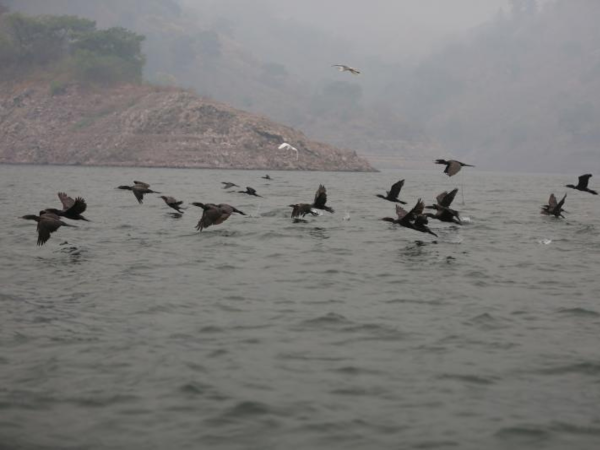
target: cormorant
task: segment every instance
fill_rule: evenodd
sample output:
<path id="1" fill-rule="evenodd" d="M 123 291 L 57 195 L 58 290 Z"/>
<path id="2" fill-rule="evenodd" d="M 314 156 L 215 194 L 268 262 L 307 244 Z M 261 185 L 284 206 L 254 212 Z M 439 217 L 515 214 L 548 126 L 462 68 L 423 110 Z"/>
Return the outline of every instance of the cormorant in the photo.
<path id="1" fill-rule="evenodd" d="M 177 201 L 174 197 L 168 196 L 160 196 L 165 202 L 168 206 L 180 213 L 181 213 L 185 212 L 180 209 L 180 205 L 182 205 L 183 201 Z"/>
<path id="2" fill-rule="evenodd" d="M 561 214 L 565 211 L 562 208 L 564 204 L 567 194 L 565 194 L 561 201 L 557 203 L 557 200 L 553 193 L 549 197 L 548 205 L 544 205 L 541 211 L 542 214 L 553 215 L 558 218 L 560 217 L 563 218 L 565 217 Z"/>
<path id="3" fill-rule="evenodd" d="M 247 194 L 249 195 L 259 197 L 263 197 L 257 194 L 255 189 L 250 187 L 246 187 L 246 191 L 239 191 L 237 192 Z"/>
<path id="4" fill-rule="evenodd" d="M 396 183 L 392 185 L 390 191 L 388 191 L 386 196 L 379 194 L 375 195 L 378 197 L 392 202 L 398 203 L 405 204 L 407 203 L 398 199 L 398 196 L 404 184 L 405 180 L 401 180 Z"/>
<path id="5" fill-rule="evenodd" d="M 71 225 L 60 220 L 60 217 L 53 213 L 45 211 L 40 211 L 39 216 L 33 215 L 28 215 L 22 216 L 22 219 L 29 220 L 33 220 L 37 222 L 38 239 L 36 244 L 39 246 L 44 245 L 49 239 L 51 234 L 57 230 L 62 226 L 75 227 L 74 225 Z"/>
<path id="6" fill-rule="evenodd" d="M 382 220 L 403 226 L 421 232 L 430 234 L 437 237 L 437 234 L 431 231 L 427 225 L 428 223 L 427 217 L 423 213 L 425 205 L 420 198 L 416 204 L 409 213 L 400 206 L 401 205 L 396 204 L 396 209 L 397 217 L 396 219 L 388 217 L 382 219 Z"/>
<path id="7" fill-rule="evenodd" d="M 458 212 L 458 211 L 451 209 L 450 207 L 458 191 L 457 187 L 449 193 L 445 191 L 436 197 L 437 204 L 431 206 L 427 206 L 428 209 L 434 209 L 438 212 L 435 214 L 427 213 L 426 216 L 432 218 L 445 222 L 448 222 L 463 225 Z"/>
<path id="8" fill-rule="evenodd" d="M 450 177 L 454 175 L 460 171 L 463 166 L 471 167 L 475 167 L 475 166 L 463 163 L 455 160 L 450 160 L 438 159 L 434 162 L 437 164 L 441 164 L 446 165 L 444 172 Z"/>
<path id="9" fill-rule="evenodd" d="M 566 187 L 574 189 L 581 191 L 588 192 L 594 195 L 598 195 L 598 192 L 594 190 L 589 189 L 588 186 L 589 180 L 592 176 L 592 174 L 586 174 L 579 177 L 577 186 L 575 186 L 571 184 L 566 185 Z"/>
<path id="10" fill-rule="evenodd" d="M 236 184 L 231 182 L 222 182 L 223 186 L 224 185 L 223 189 L 228 189 L 232 187 L 240 187 Z"/>
<path id="11" fill-rule="evenodd" d="M 311 208 L 323 210 L 334 214 L 334 210 L 330 207 L 326 206 L 327 198 L 326 189 L 324 185 L 320 185 L 315 195 L 314 201 Z"/>
<path id="12" fill-rule="evenodd" d="M 211 226 L 220 224 L 227 220 L 231 214 L 236 213 L 243 215 L 247 215 L 245 213 L 228 204 L 220 204 L 218 205 L 210 203 L 205 204 L 199 202 L 195 202 L 191 204 L 203 208 L 203 214 L 196 227 L 196 229 L 200 231 Z"/>
<path id="13" fill-rule="evenodd" d="M 128 190 L 132 191 L 134 195 L 140 204 L 144 203 L 142 202 L 144 194 L 153 193 L 161 193 L 156 191 L 149 189 L 150 185 L 146 183 L 139 181 L 134 181 L 134 186 L 118 186 L 118 189 Z"/>
<path id="14" fill-rule="evenodd" d="M 308 214 L 310 214 L 314 216 L 319 215 L 314 211 L 312 209 L 313 205 L 304 203 L 298 203 L 300 204 L 296 204 L 288 205 L 293 208 L 291 216 L 292 218 L 303 217 L 307 215 Z"/>
<path id="15" fill-rule="evenodd" d="M 268 180 L 272 180 L 272 177 L 271 179 L 270 175 L 267 174 L 261 178 Z"/>
<path id="16" fill-rule="evenodd" d="M 58 196 L 63 206 L 62 210 L 51 208 L 47 208 L 45 211 L 60 217 L 64 217 L 73 220 L 77 220 L 90 221 L 80 214 L 86 211 L 87 205 L 84 199 L 78 196 L 75 200 L 63 192 L 59 192 Z"/>

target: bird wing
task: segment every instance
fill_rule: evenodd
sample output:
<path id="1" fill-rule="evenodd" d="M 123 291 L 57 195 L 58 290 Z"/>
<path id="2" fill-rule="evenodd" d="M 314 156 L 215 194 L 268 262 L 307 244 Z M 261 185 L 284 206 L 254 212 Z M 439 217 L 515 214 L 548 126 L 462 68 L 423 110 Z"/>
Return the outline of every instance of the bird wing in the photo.
<path id="1" fill-rule="evenodd" d="M 282 144 L 277 148 L 280 150 L 286 149 L 292 146 L 288 145 L 290 144 L 284 143 Z"/>
<path id="2" fill-rule="evenodd" d="M 399 220 L 401 220 L 405 217 L 407 216 L 408 212 L 403 208 L 400 205 L 396 204 L 396 213 Z"/>
<path id="3" fill-rule="evenodd" d="M 51 233 L 55 232 L 63 224 L 60 220 L 54 217 L 51 217 L 47 214 L 42 215 L 37 225 L 38 237 L 37 245 L 41 246 L 45 244 L 49 240 Z"/>
<path id="4" fill-rule="evenodd" d="M 553 193 L 552 193 L 549 198 L 548 205 L 550 210 L 553 210 L 557 205 L 557 200 Z"/>
<path id="5" fill-rule="evenodd" d="M 424 209 L 425 205 L 423 201 L 420 198 L 417 203 L 409 213 L 414 218 L 423 214 Z"/>
<path id="6" fill-rule="evenodd" d="M 589 180 L 592 176 L 592 174 L 584 174 L 586 175 L 582 175 L 577 179 L 579 180 L 578 183 L 577 188 L 579 188 L 586 189 L 588 186 Z"/>
<path id="7" fill-rule="evenodd" d="M 449 177 L 454 175 L 460 171 L 462 166 L 459 162 L 452 160 L 451 160 L 447 162 L 446 168 L 444 171 Z"/>
<path id="8" fill-rule="evenodd" d="M 561 200 L 556 206 L 557 209 L 561 209 L 565 202 L 567 195 L 566 193 L 563 198 Z M 556 197 L 555 200 L 554 198 L 555 202 L 556 202 Z"/>
<path id="9" fill-rule="evenodd" d="M 326 189 L 324 185 L 320 185 L 317 191 L 316 192 L 314 200 L 314 207 L 320 209 L 324 208 L 327 201 L 327 198 Z"/>
<path id="10" fill-rule="evenodd" d="M 73 216 L 77 216 L 83 213 L 87 209 L 87 205 L 84 199 L 80 197 L 77 197 L 74 202 L 72 206 L 68 209 L 64 211 L 65 217 Z"/>
<path id="11" fill-rule="evenodd" d="M 144 203 L 143 202 L 144 190 L 148 188 L 143 188 L 143 186 L 141 185 L 136 185 L 132 190 L 133 193 L 140 204 Z"/>
<path id="12" fill-rule="evenodd" d="M 65 193 L 64 192 L 60 192 L 59 191 L 58 196 L 63 206 L 63 211 L 67 210 L 72 207 L 75 202 L 75 200 L 70 197 Z"/>
<path id="13" fill-rule="evenodd" d="M 443 198 L 440 200 L 441 193 L 437 198 L 438 204 L 445 207 L 449 207 L 452 203 L 458 191 L 458 188 L 453 189 L 450 193 L 444 192 L 443 194 Z"/>
<path id="14" fill-rule="evenodd" d="M 149 184 L 141 181 L 135 181 L 134 179 L 134 185 L 146 188 L 149 188 L 150 186 Z"/>
<path id="15" fill-rule="evenodd" d="M 388 194 L 390 198 L 397 198 L 404 184 L 405 180 L 401 180 L 394 184 L 393 184 Z"/>
<path id="16" fill-rule="evenodd" d="M 254 188 L 248 187 L 246 189 L 248 194 L 249 193 L 250 195 L 254 195 L 256 194 L 256 190 Z"/>
<path id="17" fill-rule="evenodd" d="M 216 223 L 217 221 L 223 213 L 220 208 L 210 207 L 204 209 L 203 214 L 201 218 L 196 227 L 200 232 L 202 229 L 207 228 Z"/>

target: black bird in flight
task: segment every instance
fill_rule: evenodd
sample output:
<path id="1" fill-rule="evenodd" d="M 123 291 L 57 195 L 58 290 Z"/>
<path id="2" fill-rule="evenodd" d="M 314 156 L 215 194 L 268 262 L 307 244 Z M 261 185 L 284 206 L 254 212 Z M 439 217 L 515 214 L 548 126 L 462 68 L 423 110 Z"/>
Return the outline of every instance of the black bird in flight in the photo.
<path id="1" fill-rule="evenodd" d="M 437 237 L 437 235 L 427 226 L 428 222 L 427 218 L 423 213 L 425 205 L 420 198 L 416 205 L 408 212 L 399 205 L 396 205 L 396 211 L 397 217 L 396 219 L 388 217 L 382 219 L 382 220 L 396 224 L 411 229 L 421 232 L 430 234 Z"/>
<path id="2" fill-rule="evenodd" d="M 251 187 L 246 187 L 246 191 L 239 191 L 237 192 L 247 194 L 249 195 L 259 197 L 263 197 L 259 195 L 258 195 L 255 189 Z"/>
<path id="3" fill-rule="evenodd" d="M 268 180 L 272 180 L 272 177 L 271 179 L 270 175 L 267 174 L 261 178 Z"/>
<path id="4" fill-rule="evenodd" d="M 156 191 L 149 189 L 150 185 L 146 183 L 139 181 L 134 181 L 134 186 L 118 186 L 118 189 L 128 190 L 132 191 L 134 195 L 140 204 L 144 203 L 143 202 L 143 195 L 151 193 L 161 193 Z"/>
<path id="5" fill-rule="evenodd" d="M 63 206 L 62 210 L 51 208 L 47 208 L 45 211 L 60 217 L 64 217 L 73 220 L 77 220 L 90 221 L 81 214 L 86 211 L 87 205 L 84 199 L 80 197 L 74 199 L 70 197 L 64 192 L 59 192 L 58 196 Z"/>
<path id="6" fill-rule="evenodd" d="M 228 204 L 220 204 L 218 205 L 210 203 L 206 203 L 195 202 L 191 204 L 203 208 L 203 214 L 196 227 L 196 229 L 200 231 L 213 225 L 219 225 L 229 218 L 234 212 L 242 215 L 246 215 L 245 213 Z"/>
<path id="7" fill-rule="evenodd" d="M 177 201 L 174 197 L 168 196 L 162 196 L 161 194 L 160 198 L 164 200 L 167 205 L 178 212 L 183 214 L 184 210 L 183 212 L 180 208 L 183 202 L 181 201 Z"/>
<path id="8" fill-rule="evenodd" d="M 450 207 L 458 191 L 457 187 L 449 193 L 445 191 L 440 194 L 436 197 L 437 203 L 431 206 L 425 208 L 437 210 L 436 214 L 427 213 L 426 216 L 432 218 L 445 222 L 448 222 L 463 225 L 458 212 Z"/>
<path id="9" fill-rule="evenodd" d="M 303 203 L 298 203 L 300 204 L 296 204 L 288 205 L 293 208 L 291 216 L 292 218 L 303 217 L 309 214 L 316 216 L 319 214 L 314 211 L 313 212 L 312 206 L 311 204 Z"/>
<path id="10" fill-rule="evenodd" d="M 56 231 L 62 226 L 73 227 L 76 227 L 60 220 L 60 217 L 53 213 L 45 211 L 40 211 L 39 216 L 33 215 L 28 215 L 22 216 L 22 219 L 36 221 L 37 223 L 38 238 L 37 243 L 38 246 L 44 245 L 49 239 L 51 234 Z"/>
<path id="11" fill-rule="evenodd" d="M 444 172 L 450 177 L 454 175 L 460 171 L 463 166 L 470 167 L 475 167 L 475 166 L 463 163 L 455 160 L 450 160 L 438 159 L 434 162 L 437 164 L 441 164 L 446 165 Z"/>
<path id="12" fill-rule="evenodd" d="M 594 195 L 598 195 L 598 192 L 594 190 L 589 189 L 588 186 L 589 180 L 592 176 L 592 174 L 584 174 L 586 175 L 581 175 L 578 179 L 578 183 L 576 186 L 571 184 L 566 185 L 566 187 L 574 189 L 585 192 L 588 192 Z"/>
<path id="13" fill-rule="evenodd" d="M 224 185 L 223 189 L 228 189 L 232 187 L 240 187 L 236 184 L 231 182 L 222 182 L 223 186 Z"/>
<path id="14" fill-rule="evenodd" d="M 405 204 L 407 203 L 398 199 L 398 196 L 404 184 L 405 180 L 401 180 L 392 185 L 390 191 L 388 191 L 386 196 L 379 194 L 375 195 L 378 197 L 392 202 L 398 203 Z"/>
<path id="15" fill-rule="evenodd" d="M 324 185 L 320 185 L 315 195 L 314 201 L 311 208 L 323 210 L 334 214 L 334 210 L 330 207 L 326 206 L 327 200 L 327 196 L 326 189 Z"/>
<path id="16" fill-rule="evenodd" d="M 543 214 L 549 215 L 553 215 L 558 218 L 565 218 L 561 213 L 565 212 L 562 208 L 565 202 L 567 194 L 565 194 L 561 201 L 557 203 L 557 199 L 552 192 L 549 199 L 548 204 L 543 206 L 541 212 Z"/>

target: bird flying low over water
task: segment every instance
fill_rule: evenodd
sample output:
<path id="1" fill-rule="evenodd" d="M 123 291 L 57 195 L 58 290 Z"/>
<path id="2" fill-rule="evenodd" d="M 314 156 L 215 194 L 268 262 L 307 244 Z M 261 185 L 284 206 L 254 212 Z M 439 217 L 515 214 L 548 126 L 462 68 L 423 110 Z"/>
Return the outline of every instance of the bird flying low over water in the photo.
<path id="1" fill-rule="evenodd" d="M 324 185 L 320 185 L 315 195 L 314 201 L 312 207 L 316 209 L 324 210 L 331 213 L 334 213 L 334 210 L 330 207 L 326 206 L 327 200 L 327 196 L 326 189 Z"/>
<path id="2" fill-rule="evenodd" d="M 340 64 L 335 64 L 331 66 L 333 67 L 337 67 L 340 72 L 349 72 L 354 75 L 360 75 L 361 72 L 358 70 L 352 67 L 346 65 Z"/>
<path id="3" fill-rule="evenodd" d="M 455 160 L 450 160 L 438 159 L 434 162 L 437 164 L 441 164 L 446 165 L 444 172 L 450 177 L 454 175 L 460 171 L 463 166 L 470 167 L 475 167 L 475 166 L 468 164 L 463 163 Z"/>
<path id="4" fill-rule="evenodd" d="M 180 213 L 181 213 L 185 212 L 180 209 L 180 207 L 183 202 L 181 201 L 177 201 L 174 197 L 168 196 L 162 196 L 161 194 L 160 198 L 162 198 L 168 206 Z"/>
<path id="5" fill-rule="evenodd" d="M 140 204 L 144 203 L 143 202 L 143 198 L 144 194 L 153 193 L 161 193 L 156 191 L 149 189 L 150 185 L 146 183 L 139 181 L 134 181 L 134 186 L 118 186 L 118 189 L 128 190 L 132 191 L 134 195 Z"/>
<path id="6" fill-rule="evenodd" d="M 565 212 L 562 208 L 565 202 L 567 194 L 565 194 L 561 201 L 557 203 L 557 199 L 552 192 L 549 199 L 548 204 L 543 206 L 541 212 L 543 214 L 549 215 L 553 215 L 558 218 L 565 218 L 561 213 Z"/>
<path id="7" fill-rule="evenodd" d="M 261 178 L 268 180 L 272 180 L 272 177 L 271 179 L 270 175 L 267 174 Z"/>
<path id="8" fill-rule="evenodd" d="M 236 184 L 231 182 L 222 182 L 223 186 L 224 185 L 223 189 L 228 189 L 232 187 L 240 187 Z"/>
<path id="9" fill-rule="evenodd" d="M 57 231 L 61 226 L 76 227 L 60 220 L 60 217 L 53 213 L 45 211 L 40 211 L 39 216 L 33 215 L 28 215 L 22 216 L 22 219 L 29 220 L 33 220 L 37 222 L 38 239 L 36 244 L 39 246 L 44 245 L 49 240 L 51 233 Z"/>
<path id="10" fill-rule="evenodd" d="M 213 225 L 217 225 L 222 223 L 230 217 L 234 212 L 242 215 L 246 215 L 245 213 L 228 204 L 218 204 L 194 202 L 192 205 L 200 207 L 203 209 L 203 214 L 196 227 L 196 229 L 200 231 Z"/>
<path id="11" fill-rule="evenodd" d="M 259 197 L 263 197 L 259 195 L 258 195 L 255 189 L 251 187 L 246 187 L 246 191 L 239 191 L 237 192 L 247 194 L 249 195 Z"/>
<path id="12" fill-rule="evenodd" d="M 404 184 L 405 180 L 401 180 L 392 185 L 390 191 L 387 192 L 386 196 L 379 194 L 375 195 L 378 197 L 392 202 L 398 203 L 405 204 L 407 203 L 398 199 L 398 196 Z"/>
<path id="13" fill-rule="evenodd" d="M 574 189 L 585 192 L 588 192 L 594 195 L 598 195 L 598 192 L 594 190 L 589 189 L 588 186 L 589 180 L 592 176 L 592 174 L 584 174 L 586 175 L 581 175 L 578 179 L 578 183 L 576 186 L 571 184 L 566 185 L 566 187 Z"/>
<path id="14" fill-rule="evenodd" d="M 64 217 L 73 220 L 77 220 L 90 221 L 81 214 L 86 211 L 87 205 L 84 199 L 80 197 L 74 199 L 70 197 L 64 192 L 59 192 L 58 196 L 63 206 L 62 210 L 51 208 L 47 208 L 45 211 L 60 217 Z"/>
<path id="15" fill-rule="evenodd" d="M 428 209 L 434 209 L 438 212 L 434 214 L 429 213 L 425 216 L 445 222 L 448 222 L 463 225 L 458 212 L 458 211 L 451 209 L 450 207 L 458 191 L 457 187 L 449 193 L 445 191 L 440 194 L 436 197 L 437 203 L 431 206 L 427 206 Z"/>
<path id="16" fill-rule="evenodd" d="M 293 208 L 291 215 L 292 218 L 303 217 L 309 214 L 314 215 L 312 216 L 317 216 L 318 214 L 317 212 L 313 211 L 312 206 L 311 204 L 303 203 L 298 203 L 300 204 L 296 204 L 288 205 Z"/>
<path id="17" fill-rule="evenodd" d="M 420 198 L 416 205 L 408 212 L 399 205 L 396 205 L 396 211 L 397 217 L 396 219 L 388 217 L 382 219 L 382 220 L 396 224 L 411 229 L 421 232 L 430 234 L 437 237 L 437 235 L 427 226 L 428 222 L 427 218 L 423 213 L 425 205 Z"/>

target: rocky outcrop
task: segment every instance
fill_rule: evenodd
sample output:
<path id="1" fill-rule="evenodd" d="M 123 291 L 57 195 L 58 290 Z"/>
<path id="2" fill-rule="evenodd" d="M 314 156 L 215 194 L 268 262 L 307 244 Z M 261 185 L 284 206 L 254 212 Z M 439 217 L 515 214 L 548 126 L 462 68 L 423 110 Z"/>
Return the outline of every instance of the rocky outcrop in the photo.
<path id="1" fill-rule="evenodd" d="M 52 90 L 46 85 L 32 84 L 28 85 L 0 85 L 0 163 L 17 163 L 176 167 L 247 169 L 374 171 L 369 163 L 354 152 L 342 150 L 310 140 L 301 132 L 259 116 L 235 109 L 184 90 L 149 86 L 129 85 L 103 89 L 85 89 L 79 85 Z M 278 146 L 285 141 L 297 148 L 298 152 L 278 150 Z"/>

